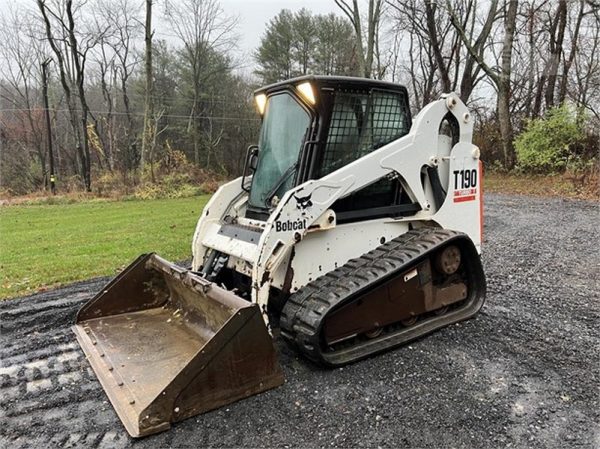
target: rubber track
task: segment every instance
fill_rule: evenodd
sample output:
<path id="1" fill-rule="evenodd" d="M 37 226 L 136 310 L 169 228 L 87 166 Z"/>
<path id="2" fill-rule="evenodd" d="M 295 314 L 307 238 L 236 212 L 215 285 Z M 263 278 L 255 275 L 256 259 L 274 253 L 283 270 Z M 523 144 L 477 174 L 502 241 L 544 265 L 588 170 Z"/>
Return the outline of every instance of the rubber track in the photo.
<path id="1" fill-rule="evenodd" d="M 341 361 L 339 357 L 333 360 L 322 351 L 320 332 L 325 316 L 347 299 L 356 295 L 362 290 L 396 272 L 405 270 L 428 253 L 442 246 L 450 240 L 470 241 L 464 233 L 436 228 L 422 228 L 410 231 L 355 259 L 350 260 L 342 266 L 308 284 L 290 297 L 283 308 L 280 323 L 282 336 L 298 350 L 311 360 L 324 365 L 337 366 L 352 362 L 398 345 L 389 339 L 371 340 L 372 350 L 359 356 L 350 356 Z M 486 287 L 478 256 L 476 264 L 479 271 L 475 275 L 481 282 L 483 296 Z M 478 311 L 483 303 L 483 297 L 475 303 L 476 309 L 469 316 L 461 317 L 457 321 L 470 317 Z M 412 339 L 431 332 L 416 333 Z"/>

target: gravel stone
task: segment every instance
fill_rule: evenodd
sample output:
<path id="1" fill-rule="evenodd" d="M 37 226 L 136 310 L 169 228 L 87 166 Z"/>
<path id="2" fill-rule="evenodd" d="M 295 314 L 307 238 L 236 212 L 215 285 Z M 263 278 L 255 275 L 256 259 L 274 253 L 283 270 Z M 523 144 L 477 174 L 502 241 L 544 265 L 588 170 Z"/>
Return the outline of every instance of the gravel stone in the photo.
<path id="1" fill-rule="evenodd" d="M 108 447 L 112 448 L 145 447 L 448 447 L 483 448 L 516 447 L 564 448 L 600 447 L 600 341 L 598 332 L 600 321 L 600 211 L 597 203 L 559 199 L 489 194 L 486 198 L 483 261 L 488 283 L 488 300 L 477 318 L 444 329 L 401 348 L 337 370 L 321 369 L 300 357 L 280 339 L 275 342 L 287 382 L 278 388 L 174 425 L 170 431 L 139 440 L 130 439 L 109 403 L 69 328 L 79 307 L 104 285 L 107 279 L 97 279 L 22 298 L 0 302 L 0 447 Z"/>

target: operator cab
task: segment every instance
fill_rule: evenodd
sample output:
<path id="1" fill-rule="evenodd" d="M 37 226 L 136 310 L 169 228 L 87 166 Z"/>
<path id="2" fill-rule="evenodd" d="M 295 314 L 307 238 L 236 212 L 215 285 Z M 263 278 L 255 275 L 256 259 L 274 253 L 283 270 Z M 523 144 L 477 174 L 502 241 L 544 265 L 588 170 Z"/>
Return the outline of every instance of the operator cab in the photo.
<path id="1" fill-rule="evenodd" d="M 245 174 L 253 174 L 251 184 L 244 187 L 250 193 L 245 217 L 260 220 L 267 220 L 272 210 L 287 191 L 311 179 L 319 179 L 408 133 L 412 124 L 407 90 L 404 86 L 382 81 L 349 77 L 314 76 L 310 75 L 270 85 L 255 91 L 255 102 L 262 121 L 258 145 L 249 148 Z M 336 212 L 338 223 L 357 221 L 388 216 L 415 214 L 419 209 L 408 197 L 398 178 L 383 178 L 359 191 L 338 200 L 331 208 Z"/>

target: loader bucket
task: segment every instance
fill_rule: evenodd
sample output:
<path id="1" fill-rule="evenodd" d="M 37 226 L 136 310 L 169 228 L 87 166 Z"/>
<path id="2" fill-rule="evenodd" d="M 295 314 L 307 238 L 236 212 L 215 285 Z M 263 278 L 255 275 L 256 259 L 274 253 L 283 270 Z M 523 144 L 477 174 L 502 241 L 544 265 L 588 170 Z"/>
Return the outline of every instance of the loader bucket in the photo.
<path id="1" fill-rule="evenodd" d="M 79 311 L 73 330 L 91 365 L 128 432 L 135 438 L 162 431 L 170 427 L 170 423 L 222 406 L 243 398 L 281 385 L 284 381 L 272 342 L 257 305 L 251 303 L 220 287 L 153 254 L 140 256 Z"/>

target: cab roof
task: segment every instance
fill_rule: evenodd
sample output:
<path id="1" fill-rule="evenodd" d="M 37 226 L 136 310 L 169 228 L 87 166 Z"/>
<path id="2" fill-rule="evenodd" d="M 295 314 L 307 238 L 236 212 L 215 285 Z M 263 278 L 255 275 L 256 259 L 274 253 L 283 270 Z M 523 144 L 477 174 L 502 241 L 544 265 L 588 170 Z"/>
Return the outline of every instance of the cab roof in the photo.
<path id="1" fill-rule="evenodd" d="M 316 75 L 306 75 L 274 83 L 257 89 L 254 94 L 264 93 L 266 94 L 287 88 L 291 85 L 295 85 L 308 81 L 319 88 L 326 87 L 336 89 L 352 89 L 363 90 L 372 88 L 396 91 L 401 91 L 407 94 L 407 90 L 405 86 L 391 82 L 358 77 L 338 76 Z"/>

